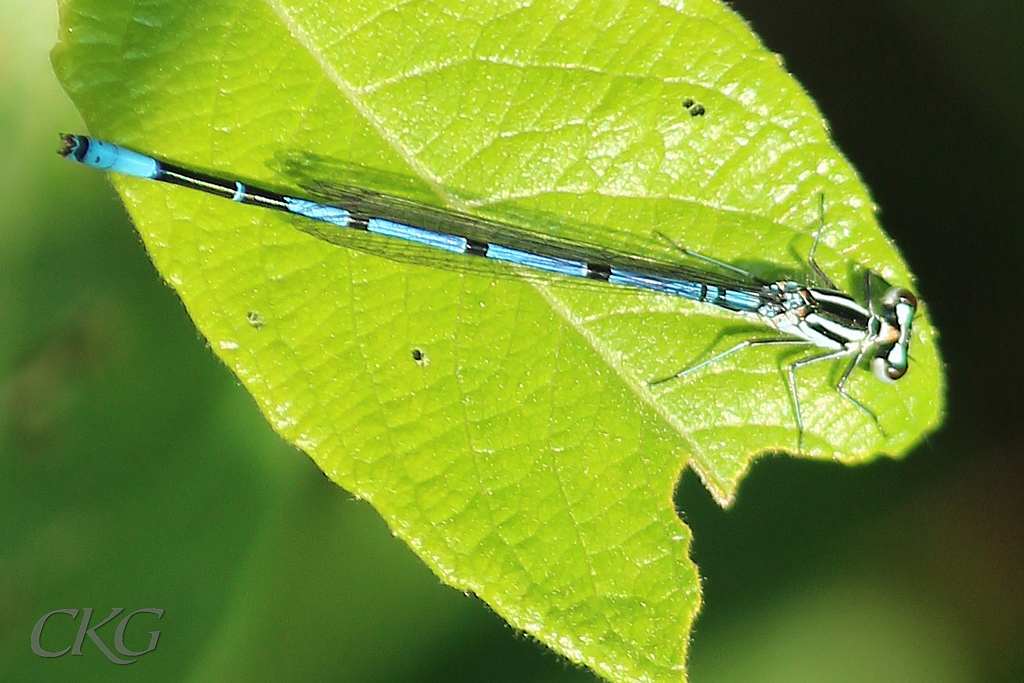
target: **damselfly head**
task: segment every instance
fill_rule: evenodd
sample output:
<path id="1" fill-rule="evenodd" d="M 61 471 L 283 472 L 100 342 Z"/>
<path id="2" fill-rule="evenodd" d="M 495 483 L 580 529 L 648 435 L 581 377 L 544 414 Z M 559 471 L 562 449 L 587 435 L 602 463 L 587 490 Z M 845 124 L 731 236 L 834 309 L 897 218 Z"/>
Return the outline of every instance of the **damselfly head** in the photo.
<path id="1" fill-rule="evenodd" d="M 901 288 L 890 288 L 881 300 L 883 308 L 884 329 L 879 336 L 883 339 L 892 339 L 889 343 L 881 345 L 870 363 L 875 376 L 884 381 L 894 381 L 904 376 L 909 366 L 909 348 L 913 320 L 917 307 L 917 298 L 911 291 Z"/>

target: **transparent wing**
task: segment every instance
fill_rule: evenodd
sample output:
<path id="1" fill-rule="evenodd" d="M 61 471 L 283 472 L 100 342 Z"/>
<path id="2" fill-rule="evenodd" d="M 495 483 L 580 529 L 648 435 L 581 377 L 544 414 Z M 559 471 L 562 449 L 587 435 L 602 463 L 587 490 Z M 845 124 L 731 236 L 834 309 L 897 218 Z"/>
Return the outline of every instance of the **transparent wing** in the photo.
<path id="1" fill-rule="evenodd" d="M 315 182 L 303 187 L 317 201 L 347 209 L 355 216 L 363 218 L 380 218 L 441 233 L 454 235 L 477 241 L 504 246 L 546 256 L 576 260 L 652 275 L 698 281 L 730 288 L 744 288 L 756 284 L 753 280 L 706 270 L 666 259 L 624 252 L 568 237 L 567 234 L 597 234 L 598 227 L 581 225 L 540 213 L 518 216 L 515 223 L 436 207 L 419 202 L 342 184 Z M 299 229 L 327 242 L 394 260 L 465 272 L 473 272 L 574 285 L 608 287 L 606 283 L 578 278 L 565 278 L 476 257 L 450 253 L 404 241 L 308 220 L 297 219 Z M 677 250 L 681 260 L 688 257 Z M 610 235 L 611 229 L 600 229 Z"/>

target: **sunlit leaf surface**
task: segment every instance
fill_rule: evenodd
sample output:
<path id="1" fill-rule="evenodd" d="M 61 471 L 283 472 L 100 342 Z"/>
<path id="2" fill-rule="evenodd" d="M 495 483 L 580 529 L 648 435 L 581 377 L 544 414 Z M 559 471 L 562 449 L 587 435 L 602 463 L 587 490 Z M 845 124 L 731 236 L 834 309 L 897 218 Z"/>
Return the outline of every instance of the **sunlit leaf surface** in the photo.
<path id="1" fill-rule="evenodd" d="M 700 373 L 653 387 L 648 385 L 752 334 L 748 321 L 665 297 L 401 263 L 319 241 L 280 215 L 145 181 L 114 179 L 160 272 L 179 294 L 215 353 L 235 372 L 280 434 L 309 454 L 338 485 L 368 501 L 446 583 L 477 594 L 512 624 L 613 681 L 683 680 L 687 637 L 701 600 L 697 570 L 688 558 L 689 532 L 673 510 L 672 492 L 682 467 L 691 466 L 718 500 L 726 504 L 755 456 L 782 451 L 852 463 L 904 452 L 941 419 L 942 374 L 926 306 L 915 327 L 912 369 L 901 382 L 885 386 L 863 370 L 855 373 L 849 390 L 880 416 L 881 428 L 832 390 L 840 369 L 821 364 L 801 372 L 800 397 L 806 428 L 800 448 L 784 372 L 795 356 L 769 347 L 736 355 Z M 181 163 L 286 188 L 296 186 L 293 160 L 344 182 L 397 192 L 380 178 L 411 178 L 407 194 L 443 205 L 523 222 L 598 245 L 678 258 L 655 230 L 688 247 L 766 276 L 809 277 L 806 259 L 824 193 L 827 225 L 817 259 L 840 287 L 859 293 L 859 270 L 871 267 L 895 284 L 914 285 L 906 267 L 877 224 L 868 192 L 832 143 L 813 103 L 736 16 L 712 0 L 693 2 L 283 2 L 66 0 L 54 66 L 94 134 Z"/>

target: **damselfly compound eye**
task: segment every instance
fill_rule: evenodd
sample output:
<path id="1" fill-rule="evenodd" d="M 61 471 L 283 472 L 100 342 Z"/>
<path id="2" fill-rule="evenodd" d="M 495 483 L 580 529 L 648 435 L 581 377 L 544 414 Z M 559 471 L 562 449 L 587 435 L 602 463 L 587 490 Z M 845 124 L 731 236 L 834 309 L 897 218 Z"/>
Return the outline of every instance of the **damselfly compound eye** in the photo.
<path id="1" fill-rule="evenodd" d="M 905 349 L 898 344 L 893 344 L 880 350 L 879 354 L 872 359 L 871 366 L 874 375 L 882 381 L 891 382 L 902 378 L 906 373 L 908 366 Z"/>
<path id="2" fill-rule="evenodd" d="M 895 309 L 901 306 L 908 307 L 911 312 L 915 311 L 918 305 L 918 301 L 915 295 L 907 289 L 894 287 L 887 292 L 883 298 L 883 303 L 886 307 Z"/>

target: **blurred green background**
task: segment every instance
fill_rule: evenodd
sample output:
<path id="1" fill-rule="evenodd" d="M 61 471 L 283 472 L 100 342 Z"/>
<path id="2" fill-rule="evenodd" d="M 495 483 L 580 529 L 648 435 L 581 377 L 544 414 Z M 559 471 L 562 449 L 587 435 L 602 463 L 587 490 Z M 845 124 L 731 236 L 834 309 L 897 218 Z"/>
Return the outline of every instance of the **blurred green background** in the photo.
<path id="1" fill-rule="evenodd" d="M 595 681 L 507 626 L 476 600 L 442 586 L 369 508 L 327 482 L 310 460 L 276 438 L 238 384 L 205 347 L 171 290 L 159 281 L 108 182 L 56 157 L 57 132 L 83 129 L 49 68 L 48 52 L 56 36 L 57 8 L 48 0 L 0 0 L 0 373 L 0 681 L 102 680 L 193 681 Z M 720 511 L 690 472 L 680 482 L 676 506 L 695 534 L 694 555 L 704 577 L 705 607 L 691 642 L 691 679 L 697 683 L 748 681 L 1018 682 L 1024 679 L 1024 316 L 1019 315 L 1024 202 L 1024 5 L 1017 0 L 862 0 L 736 0 L 733 4 L 818 101 L 840 145 L 872 186 L 884 223 L 916 273 L 949 366 L 949 414 L 944 428 L 907 458 L 852 469 L 779 457 L 757 463 L 730 511 Z M 115 666 L 87 641 L 81 657 L 39 658 L 29 649 L 31 628 L 46 611 L 95 607 L 94 626 L 115 607 L 166 609 L 161 621 L 141 615 L 129 631 L 127 646 L 144 650 L 152 629 L 162 631 L 158 648 L 130 666 Z M 43 645 L 54 651 L 72 642 L 79 622 L 60 616 L 48 624 Z"/>

